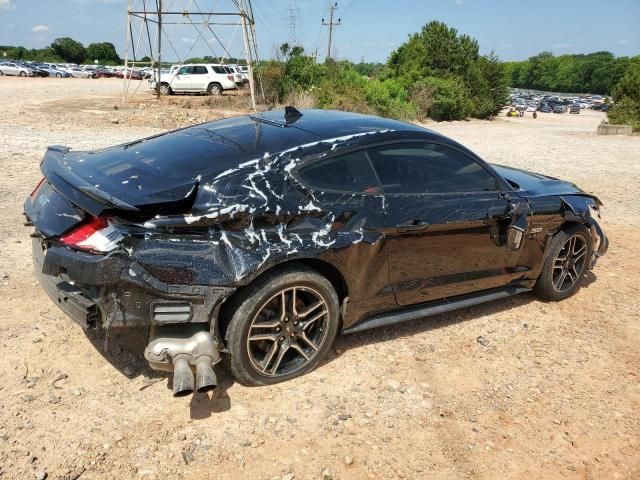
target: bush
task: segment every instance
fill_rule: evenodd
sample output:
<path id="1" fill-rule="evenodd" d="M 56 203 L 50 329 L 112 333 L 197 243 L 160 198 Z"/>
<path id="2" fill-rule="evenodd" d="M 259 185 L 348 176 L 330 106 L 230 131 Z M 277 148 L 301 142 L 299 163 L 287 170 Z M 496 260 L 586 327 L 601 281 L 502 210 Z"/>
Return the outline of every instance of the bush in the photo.
<path id="1" fill-rule="evenodd" d="M 628 97 L 624 97 L 619 102 L 615 103 L 613 107 L 608 111 L 608 118 L 610 123 L 621 125 L 631 125 L 635 131 L 640 130 L 640 101 Z"/>
<path id="2" fill-rule="evenodd" d="M 369 81 L 364 81 L 364 97 L 368 105 L 379 115 L 402 120 L 406 120 L 415 118 L 417 113 L 417 109 L 415 105 L 409 101 L 407 91 L 398 81 L 393 79 L 381 80 L 374 79 Z"/>
<path id="3" fill-rule="evenodd" d="M 434 91 L 433 102 L 428 115 L 435 120 L 439 121 L 446 120 L 461 120 L 466 118 L 469 104 L 463 82 L 459 79 L 455 78 L 447 78 L 427 77 L 421 83 L 421 88 Z"/>

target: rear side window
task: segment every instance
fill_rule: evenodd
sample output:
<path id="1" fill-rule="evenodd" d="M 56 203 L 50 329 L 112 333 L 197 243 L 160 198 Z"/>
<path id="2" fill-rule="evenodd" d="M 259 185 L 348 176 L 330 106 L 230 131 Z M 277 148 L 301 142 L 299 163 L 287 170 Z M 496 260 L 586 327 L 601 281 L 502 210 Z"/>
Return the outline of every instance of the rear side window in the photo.
<path id="1" fill-rule="evenodd" d="M 347 192 L 374 193 L 379 191 L 379 184 L 364 151 L 359 151 L 326 160 L 322 160 L 303 167 L 297 173 L 300 179 L 304 184 L 316 189 L 325 190 L 331 190 Z"/>
<path id="2" fill-rule="evenodd" d="M 385 193 L 450 193 L 495 191 L 499 190 L 497 180 L 475 160 L 455 149 L 435 144 L 425 143 L 408 143 L 377 147 L 367 151 L 373 166 L 377 173 Z"/>
<path id="3" fill-rule="evenodd" d="M 207 74 L 208 72 L 207 68 L 204 66 L 194 66 L 193 69 L 192 74 Z"/>
<path id="4" fill-rule="evenodd" d="M 224 74 L 225 72 L 224 68 L 220 66 L 214 66 L 212 67 L 215 73 L 220 74 Z"/>

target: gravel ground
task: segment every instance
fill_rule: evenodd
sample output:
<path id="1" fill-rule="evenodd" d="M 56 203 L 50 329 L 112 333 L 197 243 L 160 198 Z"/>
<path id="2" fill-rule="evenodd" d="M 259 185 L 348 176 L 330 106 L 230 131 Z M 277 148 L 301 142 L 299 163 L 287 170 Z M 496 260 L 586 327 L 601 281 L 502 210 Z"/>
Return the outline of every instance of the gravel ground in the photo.
<path id="1" fill-rule="evenodd" d="M 586 479 L 640 478 L 640 294 L 638 245 L 640 241 L 640 137 L 596 137 L 595 128 L 604 117 L 598 112 L 478 121 L 431 124 L 427 126 L 461 141 L 491 162 L 517 166 L 571 180 L 602 198 L 611 248 L 577 295 L 561 303 L 541 303 L 528 294 L 440 316 L 340 338 L 328 361 L 308 376 L 272 387 L 248 388 L 236 384 L 221 372 L 222 385 L 214 394 L 173 399 L 166 378 L 149 370 L 141 359 L 139 335 L 114 332 L 109 339 L 86 335 L 59 312 L 37 285 L 31 266 L 29 231 L 22 226 L 21 204 L 40 178 L 38 164 L 47 145 L 60 144 L 80 149 L 106 146 L 195 122 L 232 115 L 245 105 L 246 96 L 174 97 L 157 103 L 142 86 L 125 107 L 120 106 L 121 81 L 106 79 L 9 79 L 0 78 L 3 114 L 0 118 L 0 301 L 3 311 L 0 327 L 0 478 L 115 479 L 377 479 L 466 478 L 499 479 L 559 478 Z"/>

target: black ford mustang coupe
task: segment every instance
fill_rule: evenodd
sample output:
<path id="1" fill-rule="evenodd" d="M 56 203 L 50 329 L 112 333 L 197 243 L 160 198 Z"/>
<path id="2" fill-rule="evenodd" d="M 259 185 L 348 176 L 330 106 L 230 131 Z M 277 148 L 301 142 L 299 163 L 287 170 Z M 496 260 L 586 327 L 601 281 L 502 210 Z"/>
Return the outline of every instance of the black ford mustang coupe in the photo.
<path id="1" fill-rule="evenodd" d="M 65 147 L 49 147 L 41 164 L 44 177 L 24 204 L 28 225 L 34 225 L 33 253 L 40 284 L 59 307 L 85 329 L 136 326 L 149 326 L 149 341 L 144 353 L 152 368 L 172 372 L 175 396 L 216 387 L 213 366 L 226 354 L 234 377 L 243 384 L 262 385 L 290 379 L 312 370 L 327 353 L 338 331 L 348 333 L 423 317 L 532 290 L 544 300 L 563 300 L 578 291 L 583 275 L 607 249 L 608 242 L 598 222 L 600 201 L 569 183 L 551 177 L 487 163 L 460 144 L 437 133 L 412 125 L 376 117 L 334 111 L 299 111 L 290 109 L 205 123 L 99 151 L 77 152 Z"/>

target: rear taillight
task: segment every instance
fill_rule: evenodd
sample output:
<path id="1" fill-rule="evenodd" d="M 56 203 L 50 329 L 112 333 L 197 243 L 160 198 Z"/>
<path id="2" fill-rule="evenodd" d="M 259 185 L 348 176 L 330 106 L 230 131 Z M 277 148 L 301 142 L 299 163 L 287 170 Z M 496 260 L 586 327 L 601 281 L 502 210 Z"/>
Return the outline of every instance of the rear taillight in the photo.
<path id="1" fill-rule="evenodd" d="M 30 194 L 29 196 L 32 198 L 34 197 L 42 186 L 46 179 L 43 177 L 36 186 Z"/>
<path id="2" fill-rule="evenodd" d="M 123 237 L 120 231 L 115 228 L 107 218 L 101 217 L 91 217 L 90 219 L 63 236 L 59 239 L 61 243 L 70 247 L 83 250 L 106 253 L 116 248 L 118 243 Z"/>
<path id="3" fill-rule="evenodd" d="M 233 81 L 233 76 L 231 75 L 227 75 L 227 78 L 232 81 Z"/>

